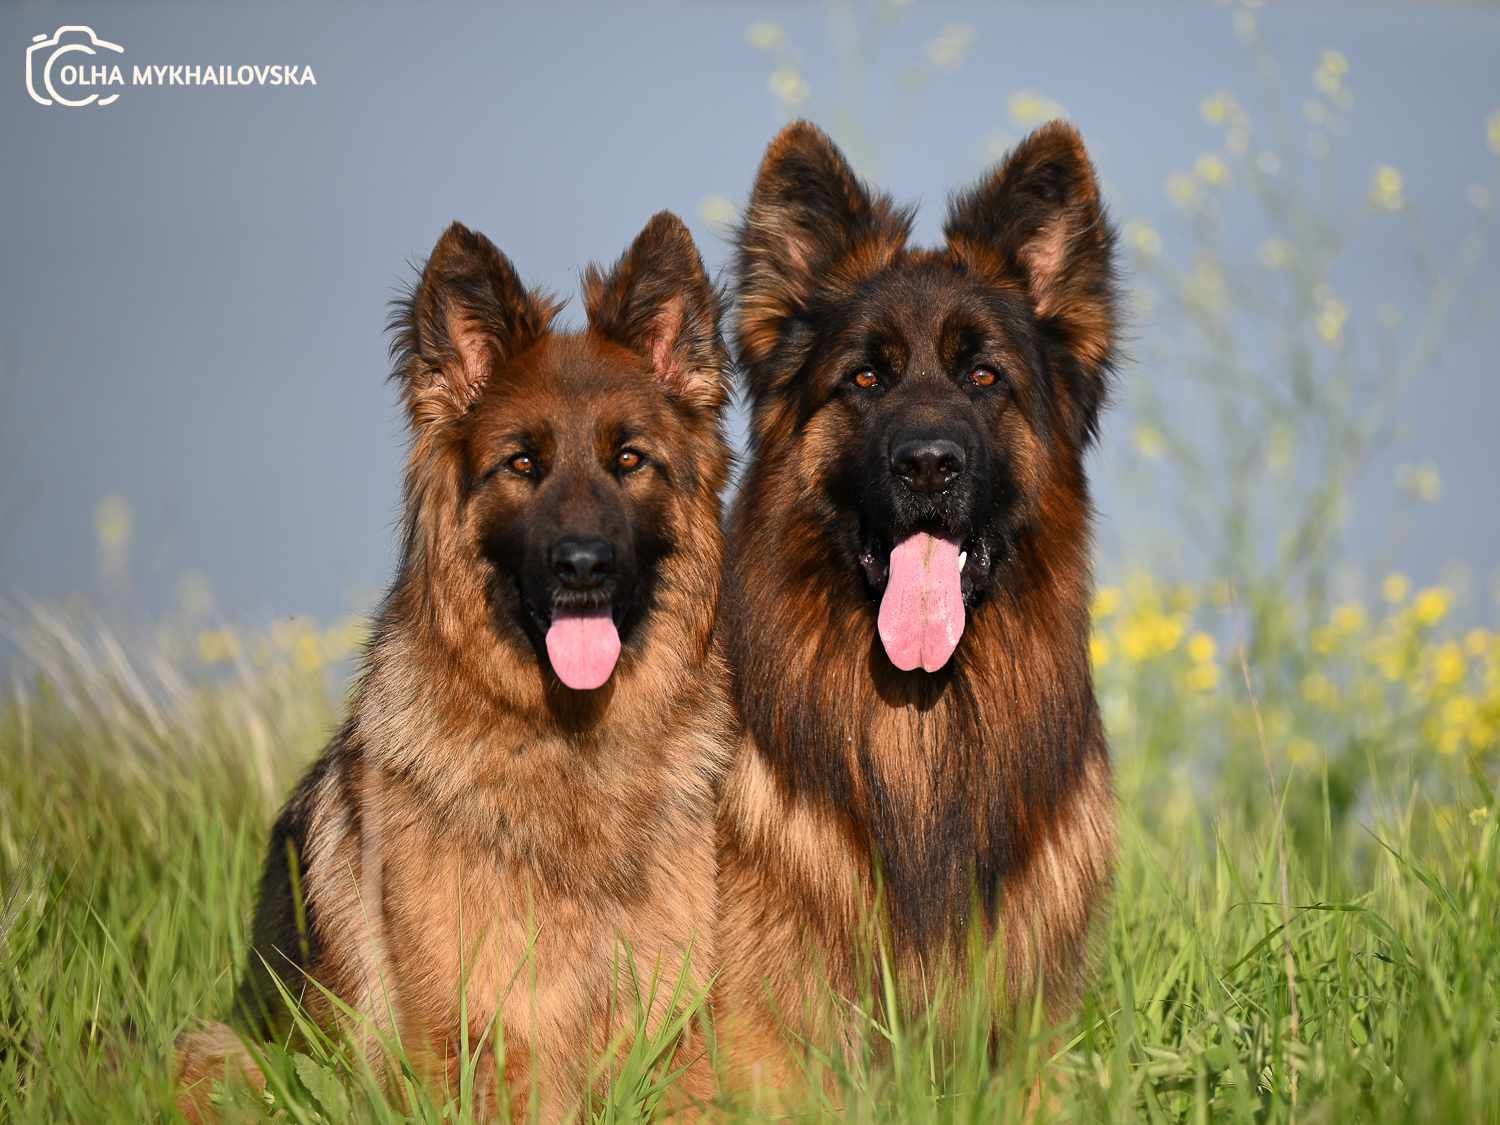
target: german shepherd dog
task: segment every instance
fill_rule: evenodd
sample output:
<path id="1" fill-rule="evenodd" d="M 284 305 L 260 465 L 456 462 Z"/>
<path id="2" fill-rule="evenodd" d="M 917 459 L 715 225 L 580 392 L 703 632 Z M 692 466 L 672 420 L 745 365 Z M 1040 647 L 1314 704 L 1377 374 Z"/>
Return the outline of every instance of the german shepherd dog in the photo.
<path id="1" fill-rule="evenodd" d="M 181 1107 L 192 1116 L 212 1114 L 208 1090 L 229 1063 L 264 1082 L 239 1039 L 284 1031 L 278 980 L 316 1020 L 379 1060 L 393 1037 L 432 1089 L 458 1091 L 463 1037 L 477 1054 L 480 1116 L 503 1116 L 508 1099 L 554 1120 L 578 1107 L 599 1052 L 631 1030 L 643 1005 L 649 1028 L 661 1028 L 675 987 L 703 988 L 715 966 L 715 801 L 732 743 L 727 671 L 712 646 L 723 549 L 720 498 L 731 458 L 720 427 L 730 368 L 719 324 L 720 302 L 684 223 L 666 212 L 653 218 L 613 269 L 585 271 L 586 331 L 553 330 L 560 303 L 524 287 L 510 261 L 484 236 L 455 223 L 439 239 L 413 291 L 393 316 L 395 371 L 412 427 L 399 570 L 377 618 L 347 722 L 289 799 L 273 831 L 253 927 L 253 954 L 235 1003 L 236 1032 L 216 1024 L 186 1035 L 179 1051 Z M 712 1092 L 700 1045 L 679 1056 L 695 1094 Z"/>
<path id="2" fill-rule="evenodd" d="M 816 991 L 858 1001 L 874 984 L 857 937 L 873 919 L 901 997 L 920 1006 L 932 981 L 964 972 L 978 931 L 1004 1006 L 1041 989 L 1054 1012 L 1066 1009 L 1083 977 L 1088 932 L 1111 883 L 1115 849 L 1113 785 L 1089 661 L 1090 502 L 1084 464 L 1113 370 L 1117 309 L 1113 235 L 1081 136 L 1060 122 L 1039 129 L 949 208 L 941 250 L 908 248 L 912 214 L 865 187 L 822 131 L 798 122 L 775 138 L 763 159 L 737 243 L 737 350 L 751 405 L 751 459 L 732 514 L 721 626 L 744 730 L 720 806 L 720 1033 L 729 1057 L 775 1085 L 795 1078 L 794 1041 L 835 1050 L 851 1030 Z"/>

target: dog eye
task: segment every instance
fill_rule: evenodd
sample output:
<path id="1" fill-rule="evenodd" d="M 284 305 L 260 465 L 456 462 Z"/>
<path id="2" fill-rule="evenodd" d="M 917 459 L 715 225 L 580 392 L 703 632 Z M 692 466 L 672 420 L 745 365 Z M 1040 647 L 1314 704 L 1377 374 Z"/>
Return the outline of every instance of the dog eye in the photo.
<path id="1" fill-rule="evenodd" d="M 985 366 L 978 366 L 969 373 L 968 380 L 974 387 L 985 388 L 993 386 L 999 379 L 998 373 L 992 368 Z"/>
<path id="2" fill-rule="evenodd" d="M 537 468 L 536 458 L 532 454 L 524 453 L 518 453 L 510 458 L 506 463 L 510 470 L 522 476 L 531 477 L 535 475 Z"/>
<path id="3" fill-rule="evenodd" d="M 646 459 L 643 454 L 633 448 L 626 448 L 619 451 L 616 456 L 616 465 L 619 470 L 626 473 L 634 472 L 643 466 Z"/>
<path id="4" fill-rule="evenodd" d="M 880 386 L 880 378 L 874 370 L 866 368 L 855 371 L 849 379 L 855 386 L 863 390 L 870 390 Z"/>

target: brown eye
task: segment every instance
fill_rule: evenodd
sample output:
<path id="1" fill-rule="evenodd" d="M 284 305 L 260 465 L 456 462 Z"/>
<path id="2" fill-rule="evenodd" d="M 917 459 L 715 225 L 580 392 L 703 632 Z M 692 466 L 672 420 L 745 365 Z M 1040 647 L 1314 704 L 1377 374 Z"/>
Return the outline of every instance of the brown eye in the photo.
<path id="1" fill-rule="evenodd" d="M 968 378 L 972 385 L 981 388 L 987 388 L 993 386 L 998 380 L 998 373 L 989 367 L 980 366 L 971 371 Z"/>
<path id="2" fill-rule="evenodd" d="M 627 448 L 621 450 L 616 456 L 616 465 L 619 470 L 629 473 L 639 469 L 645 462 L 644 455 L 633 449 Z"/>
<path id="3" fill-rule="evenodd" d="M 876 372 L 870 369 L 861 369 L 853 374 L 851 380 L 856 387 L 865 390 L 874 389 L 880 385 L 880 379 Z"/>
<path id="4" fill-rule="evenodd" d="M 509 468 L 514 472 L 520 475 L 529 477 L 535 474 L 536 468 L 536 459 L 532 454 L 520 453 L 511 457 L 507 463 Z"/>

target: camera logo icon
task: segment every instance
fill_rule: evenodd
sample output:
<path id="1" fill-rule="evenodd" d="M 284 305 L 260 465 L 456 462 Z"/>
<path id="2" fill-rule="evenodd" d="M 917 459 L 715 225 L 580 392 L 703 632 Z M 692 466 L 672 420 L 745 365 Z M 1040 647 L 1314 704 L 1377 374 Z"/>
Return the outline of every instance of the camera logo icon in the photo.
<path id="1" fill-rule="evenodd" d="M 35 35 L 26 52 L 26 82 L 28 95 L 39 105 L 78 108 L 92 105 L 107 106 L 118 100 L 119 92 L 102 96 L 96 91 L 82 97 L 69 97 L 59 91 L 54 80 L 54 69 L 60 65 L 69 66 L 77 72 L 78 55 L 95 56 L 103 52 L 123 53 L 124 47 L 99 38 L 90 27 L 82 25 L 63 25 L 50 36 Z"/>

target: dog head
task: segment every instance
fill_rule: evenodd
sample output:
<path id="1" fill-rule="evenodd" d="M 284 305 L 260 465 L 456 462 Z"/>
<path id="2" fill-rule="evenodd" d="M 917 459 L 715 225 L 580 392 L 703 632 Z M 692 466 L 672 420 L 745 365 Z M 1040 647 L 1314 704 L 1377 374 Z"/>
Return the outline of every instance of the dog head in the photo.
<path id="1" fill-rule="evenodd" d="M 1108 389 L 1115 331 L 1114 237 L 1082 139 L 1072 127 L 1056 122 L 1033 133 L 976 185 L 951 202 L 941 250 L 908 249 L 911 216 L 861 183 L 831 140 L 810 124 L 796 123 L 776 137 L 763 160 L 738 240 L 739 290 L 738 345 L 752 400 L 755 453 L 773 472 L 794 474 L 806 512 L 853 584 L 860 584 L 875 612 L 885 652 L 896 668 L 935 671 L 949 662 L 963 632 L 966 614 L 994 594 L 1016 545 L 1052 513 L 1053 498 L 1065 494 L 1087 504 L 1082 462 Z"/>
<path id="2" fill-rule="evenodd" d="M 693 512 L 715 507 L 728 463 L 719 430 L 729 364 L 719 329 L 719 302 L 686 227 L 674 215 L 656 215 L 613 268 L 585 270 L 586 332 L 553 331 L 557 302 L 524 287 L 510 261 L 484 236 L 455 223 L 438 241 L 409 300 L 400 305 L 395 322 L 398 370 L 414 436 L 409 508 L 421 512 L 408 529 L 407 568 L 426 567 L 421 579 L 440 608 L 462 618 L 462 605 L 480 603 L 502 640 L 527 649 L 573 691 L 590 691 L 608 682 L 622 653 L 640 645 L 683 528 L 702 522 Z"/>

